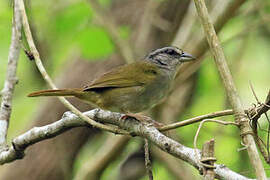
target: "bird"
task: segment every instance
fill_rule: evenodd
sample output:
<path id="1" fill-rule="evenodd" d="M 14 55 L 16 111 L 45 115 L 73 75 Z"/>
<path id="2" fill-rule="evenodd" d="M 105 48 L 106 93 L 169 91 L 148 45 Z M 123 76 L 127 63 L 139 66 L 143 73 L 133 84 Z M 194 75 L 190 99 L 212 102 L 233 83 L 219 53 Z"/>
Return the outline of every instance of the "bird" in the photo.
<path id="1" fill-rule="evenodd" d="M 35 92 L 29 94 L 28 97 L 47 96 L 70 96 L 75 97 L 85 102 L 98 107 L 102 109 L 120 113 L 131 114 L 139 113 L 152 108 L 163 100 L 168 94 L 171 88 L 178 69 L 183 63 L 194 60 L 196 58 L 177 47 L 169 46 L 157 49 L 150 52 L 141 60 L 114 68 L 105 73 L 94 80 L 88 85 L 82 88 L 64 89 L 43 90 Z"/>

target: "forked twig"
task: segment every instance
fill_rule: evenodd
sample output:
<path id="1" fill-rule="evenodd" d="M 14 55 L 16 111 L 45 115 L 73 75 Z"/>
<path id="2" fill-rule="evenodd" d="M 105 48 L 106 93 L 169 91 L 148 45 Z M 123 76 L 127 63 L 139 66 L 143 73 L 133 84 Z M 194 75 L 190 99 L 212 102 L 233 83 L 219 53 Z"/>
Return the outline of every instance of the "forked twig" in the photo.
<path id="1" fill-rule="evenodd" d="M 220 120 L 208 119 L 204 119 L 206 120 L 201 121 L 194 137 L 193 146 L 194 146 L 196 158 L 199 163 L 203 166 L 205 167 L 209 167 L 209 165 L 207 164 L 203 164 L 205 163 L 200 162 L 199 151 L 198 153 L 197 142 L 198 136 L 200 131 L 202 127 L 205 122 L 213 122 L 224 125 L 234 125 L 239 126 L 239 124 L 235 122 L 228 122 Z"/>
<path id="2" fill-rule="evenodd" d="M 270 121 L 266 112 L 264 112 L 265 115 L 268 122 L 268 126 L 267 135 L 266 146 L 263 140 L 259 137 L 257 128 L 258 122 L 258 118 L 253 118 L 256 117 L 257 117 L 259 113 L 257 112 L 259 111 L 255 110 L 255 114 L 249 119 L 252 121 L 252 128 L 254 133 L 255 141 L 258 146 L 260 151 L 264 158 L 267 163 L 270 164 L 269 151 L 269 144 L 270 126 Z M 255 98 L 257 102 L 257 104 L 262 105 L 262 104 L 259 99 L 255 92 L 254 87 L 251 82 L 250 80 L 249 83 L 252 93 Z M 266 147 L 267 152 L 266 154 L 265 149 Z M 255 108 L 256 110 L 256 105 Z M 267 105 L 266 103 L 265 105 Z"/>

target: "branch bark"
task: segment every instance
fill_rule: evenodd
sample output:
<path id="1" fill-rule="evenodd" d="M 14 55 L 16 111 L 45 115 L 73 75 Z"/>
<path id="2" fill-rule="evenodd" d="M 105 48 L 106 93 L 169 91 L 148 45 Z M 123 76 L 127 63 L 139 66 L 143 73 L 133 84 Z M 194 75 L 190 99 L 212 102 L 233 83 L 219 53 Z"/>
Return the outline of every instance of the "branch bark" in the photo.
<path id="1" fill-rule="evenodd" d="M 7 69 L 6 78 L 2 92 L 2 99 L 0 109 L 0 149 L 5 147 L 6 143 L 6 139 L 9 123 L 9 121 L 12 109 L 12 99 L 15 86 L 15 85 L 18 81 L 16 75 L 18 59 L 19 59 L 20 49 L 21 30 L 22 24 L 18 7 L 18 5 L 17 1 L 14 1 L 14 12 L 12 26 L 11 44 L 10 46 L 8 58 L 8 64 Z"/>
<path id="2" fill-rule="evenodd" d="M 205 167 L 204 166 L 203 172 L 204 178 L 207 180 L 214 180 L 215 178 L 214 166 L 213 165 L 216 160 L 214 156 L 214 147 L 215 143 L 214 139 L 211 139 L 211 140 L 204 143 L 202 149 L 202 157 L 201 162 L 205 164 L 210 165 Z"/>
<path id="3" fill-rule="evenodd" d="M 225 56 L 217 36 L 213 25 L 211 21 L 205 4 L 203 0 L 194 0 L 200 20 L 204 29 L 207 40 L 214 58 L 225 88 L 230 103 L 235 113 L 235 121 L 240 124 L 241 137 L 243 141 L 247 147 L 248 154 L 252 165 L 255 170 L 256 176 L 259 179 L 266 179 L 266 176 L 261 159 L 260 159 L 258 151 L 257 151 L 255 142 L 252 135 L 251 136 L 252 130 L 249 125 L 249 121 L 247 115 L 246 115 L 235 86 L 229 69 L 226 60 Z"/>
<path id="4" fill-rule="evenodd" d="M 187 147 L 173 140 L 159 132 L 156 128 L 152 126 L 151 122 L 147 123 L 142 123 L 137 121 L 133 119 L 120 119 L 125 114 L 116 113 L 99 109 L 93 109 L 95 110 L 88 111 L 83 114 L 99 122 L 105 123 L 109 123 L 120 127 L 136 135 L 146 138 L 162 150 L 176 157 L 185 161 L 191 165 L 198 169 L 201 168 L 199 163 L 195 157 L 195 150 Z M 0 153 L 0 164 L 4 164 L 22 158 L 23 153 L 25 149 L 31 145 L 46 139 L 52 138 L 53 137 L 72 128 L 82 126 L 89 126 L 88 123 L 79 118 L 78 116 L 70 112 L 66 112 L 61 119 L 51 124 L 45 126 L 32 128 L 32 129 L 14 139 L 11 147 L 6 151 Z M 223 165 L 215 165 L 216 167 L 215 172 L 218 178 L 234 180 L 232 179 L 249 179 L 227 168 Z"/>

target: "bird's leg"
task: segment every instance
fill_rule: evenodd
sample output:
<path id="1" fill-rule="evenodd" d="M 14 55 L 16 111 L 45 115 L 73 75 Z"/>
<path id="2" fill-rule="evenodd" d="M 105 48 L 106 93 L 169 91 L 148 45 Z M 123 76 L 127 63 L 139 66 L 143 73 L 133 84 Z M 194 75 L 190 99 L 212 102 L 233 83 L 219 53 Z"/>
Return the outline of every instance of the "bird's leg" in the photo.
<path id="1" fill-rule="evenodd" d="M 137 120 L 143 122 L 149 121 L 151 118 L 141 114 L 137 113 L 136 114 L 134 113 L 127 113 L 121 118 L 124 120 L 129 119 L 127 118 L 132 118 Z"/>

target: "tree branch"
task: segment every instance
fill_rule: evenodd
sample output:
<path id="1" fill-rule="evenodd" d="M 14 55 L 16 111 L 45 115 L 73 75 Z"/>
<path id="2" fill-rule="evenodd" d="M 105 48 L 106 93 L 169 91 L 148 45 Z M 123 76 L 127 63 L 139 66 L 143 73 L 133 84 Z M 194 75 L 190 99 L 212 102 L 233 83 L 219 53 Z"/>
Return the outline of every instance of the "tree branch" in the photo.
<path id="1" fill-rule="evenodd" d="M 235 121 L 240 124 L 240 129 L 243 142 L 247 145 L 247 149 L 251 163 L 256 173 L 256 177 L 259 179 L 266 179 L 266 175 L 263 166 L 262 162 L 260 159 L 258 151 L 257 151 L 255 142 L 252 135 L 251 136 L 252 130 L 249 125 L 249 121 L 246 115 L 235 86 L 229 69 L 226 60 L 225 56 L 217 36 L 213 25 L 211 21 L 205 4 L 203 0 L 194 0 L 197 10 L 200 19 L 206 35 L 211 51 L 214 56 L 215 61 L 220 74 L 231 105 L 235 113 Z"/>
<path id="2" fill-rule="evenodd" d="M 161 133 L 150 123 L 142 123 L 133 119 L 128 119 L 123 120 L 121 117 L 125 114 L 116 113 L 99 109 L 95 109 L 90 111 L 84 112 L 83 114 L 97 121 L 104 123 L 108 123 L 116 125 L 132 133 L 132 134 L 140 136 L 149 140 L 154 144 L 164 151 L 174 156 L 187 162 L 191 165 L 199 170 L 200 164 L 195 157 L 195 150 L 187 147 L 167 137 Z M 61 119 L 51 124 L 45 126 L 33 128 L 13 140 L 13 146 L 8 150 L 0 153 L 0 164 L 4 164 L 22 158 L 23 153 L 25 149 L 31 145 L 41 141 L 47 139 L 51 138 L 72 128 L 82 126 L 90 126 L 86 122 L 82 120 L 76 115 L 70 112 L 66 112 Z M 228 179 L 232 180 L 235 179 L 247 179 L 247 178 L 230 170 L 223 165 L 215 165 L 216 167 L 215 172 L 219 178 Z"/>
<path id="3" fill-rule="evenodd" d="M 7 68 L 6 79 L 4 85 L 4 87 L 1 93 L 2 95 L 2 99 L 0 109 L 0 149 L 5 147 L 6 143 L 7 129 L 8 131 L 9 121 L 12 109 L 12 99 L 15 86 L 15 85 L 18 81 L 16 75 L 17 68 L 17 64 L 19 57 L 20 52 L 20 48 L 21 30 L 22 24 L 18 7 L 18 5 L 17 1 L 14 1 L 14 12 L 12 26 L 11 44 L 10 46 L 8 58 L 8 64 Z"/>

